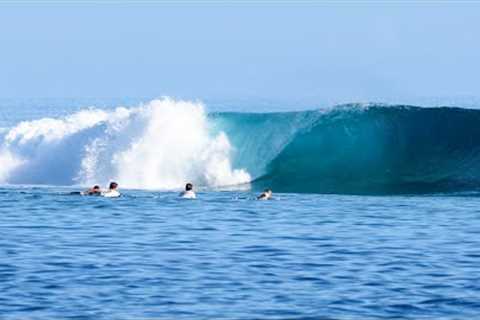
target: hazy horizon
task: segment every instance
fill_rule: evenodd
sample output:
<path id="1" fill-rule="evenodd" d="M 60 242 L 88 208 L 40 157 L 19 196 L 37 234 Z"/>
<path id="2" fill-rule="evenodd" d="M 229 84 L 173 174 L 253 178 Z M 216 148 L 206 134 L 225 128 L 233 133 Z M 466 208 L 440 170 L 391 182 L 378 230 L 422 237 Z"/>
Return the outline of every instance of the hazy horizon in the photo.
<path id="1" fill-rule="evenodd" d="M 4 99 L 54 98 L 115 99 L 151 99 L 163 96 L 219 103 L 229 101 L 239 104 L 247 102 L 310 106 L 354 102 L 419 103 L 425 101 L 442 104 L 466 101 L 476 105 L 479 100 L 476 77 L 480 72 L 480 45 L 475 37 L 480 25 L 480 3 L 465 2 L 381 3 L 371 1 L 310 4 L 233 3 L 218 5 L 211 2 L 193 5 L 184 2 L 178 5 L 145 3 L 141 4 L 65 4 L 54 2 L 34 5 L 30 3 L 0 5 L 0 41 L 4 44 L 0 54 L 0 97 Z"/>

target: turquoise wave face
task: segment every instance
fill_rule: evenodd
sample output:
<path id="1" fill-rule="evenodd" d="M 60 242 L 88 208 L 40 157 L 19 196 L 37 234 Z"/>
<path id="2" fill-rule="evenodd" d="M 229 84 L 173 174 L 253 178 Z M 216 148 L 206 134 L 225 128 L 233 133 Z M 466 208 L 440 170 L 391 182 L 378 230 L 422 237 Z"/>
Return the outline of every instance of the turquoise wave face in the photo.
<path id="1" fill-rule="evenodd" d="M 270 188 L 279 192 L 371 194 L 397 194 L 451 192 L 480 189 L 480 111 L 460 108 L 423 108 L 407 106 L 389 106 L 371 105 L 367 107 L 356 105 L 346 105 L 327 111 L 315 111 L 284 113 L 258 114 L 223 113 L 211 115 L 217 129 L 226 131 L 236 149 L 235 166 L 247 168 L 254 178 L 252 185 L 254 189 Z"/>

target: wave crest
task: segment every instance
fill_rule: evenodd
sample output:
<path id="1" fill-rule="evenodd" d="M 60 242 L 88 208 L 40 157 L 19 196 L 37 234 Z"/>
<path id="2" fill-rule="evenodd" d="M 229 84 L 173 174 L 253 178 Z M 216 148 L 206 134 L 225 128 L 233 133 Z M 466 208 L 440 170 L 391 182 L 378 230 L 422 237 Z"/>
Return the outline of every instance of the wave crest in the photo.
<path id="1" fill-rule="evenodd" d="M 93 109 L 85 110 L 61 119 L 43 119 L 21 123 L 7 131 L 0 132 L 0 182 L 15 184 L 88 185 L 117 180 L 122 187 L 153 189 L 179 189 L 188 181 L 210 188 L 245 184 L 255 190 L 268 187 L 277 192 L 380 194 L 450 192 L 478 190 L 480 185 L 480 111 L 460 108 L 424 108 L 408 106 L 362 105 L 345 105 L 326 110 L 274 113 L 219 113 L 207 114 L 202 104 L 165 98 L 134 108 L 118 108 L 109 112 Z"/>

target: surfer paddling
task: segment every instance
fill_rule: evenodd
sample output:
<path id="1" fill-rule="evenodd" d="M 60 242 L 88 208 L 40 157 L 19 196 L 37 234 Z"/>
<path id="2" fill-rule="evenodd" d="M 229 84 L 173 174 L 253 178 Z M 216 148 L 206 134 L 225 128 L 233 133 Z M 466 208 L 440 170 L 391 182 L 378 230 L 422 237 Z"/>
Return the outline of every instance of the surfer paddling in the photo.
<path id="1" fill-rule="evenodd" d="M 264 192 L 261 193 L 257 198 L 257 200 L 270 200 L 272 196 L 272 190 L 270 189 L 265 189 Z"/>
<path id="2" fill-rule="evenodd" d="M 101 196 L 111 198 L 120 196 L 120 192 L 118 190 L 118 184 L 115 182 L 111 182 L 108 190 L 101 193 Z"/>
<path id="3" fill-rule="evenodd" d="M 101 190 L 99 186 L 97 185 L 96 185 L 91 188 L 81 193 L 83 195 L 99 195 L 101 194 Z"/>
<path id="4" fill-rule="evenodd" d="M 114 182 L 110 182 L 108 190 L 102 191 L 98 185 L 96 185 L 86 191 L 80 192 L 70 193 L 72 194 L 91 195 L 95 195 L 110 198 L 120 197 L 121 194 L 118 190 L 118 183 Z M 193 188 L 193 184 L 188 182 L 185 186 L 185 190 L 181 192 L 179 196 L 186 199 L 196 199 L 196 194 Z M 255 199 L 260 200 L 268 200 L 272 199 L 272 194 L 273 194 L 271 189 L 266 189 Z"/>
<path id="5" fill-rule="evenodd" d="M 196 197 L 196 195 L 194 191 L 193 190 L 193 186 L 191 183 L 187 183 L 185 187 L 185 191 L 183 191 L 180 195 L 180 197 L 188 199 L 195 199 Z"/>
<path id="6" fill-rule="evenodd" d="M 118 184 L 115 182 L 111 182 L 108 189 L 104 191 L 102 191 L 98 185 L 96 185 L 89 189 L 85 191 L 81 192 L 73 192 L 70 194 L 77 194 L 91 196 L 101 196 L 111 198 L 120 196 L 120 192 L 118 190 Z"/>

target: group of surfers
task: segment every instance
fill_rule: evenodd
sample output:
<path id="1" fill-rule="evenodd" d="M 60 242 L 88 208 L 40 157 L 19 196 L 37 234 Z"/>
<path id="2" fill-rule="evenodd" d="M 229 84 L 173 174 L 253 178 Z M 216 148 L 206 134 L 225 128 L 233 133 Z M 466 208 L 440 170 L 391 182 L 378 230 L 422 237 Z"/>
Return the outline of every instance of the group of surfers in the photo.
<path id="1" fill-rule="evenodd" d="M 115 182 L 110 182 L 109 187 L 107 190 L 101 190 L 100 186 L 96 185 L 89 189 L 85 191 L 80 193 L 81 195 L 100 196 L 111 198 L 114 197 L 118 197 L 120 196 L 120 192 L 118 190 L 118 184 Z"/>
<path id="2" fill-rule="evenodd" d="M 110 182 L 108 190 L 101 190 L 100 186 L 96 185 L 89 189 L 81 193 L 82 195 L 99 196 L 107 197 L 109 198 L 118 197 L 121 195 L 118 189 L 118 183 L 114 182 Z M 185 190 L 178 195 L 183 198 L 190 199 L 196 199 L 196 194 L 193 189 L 193 184 L 188 182 L 185 186 Z M 257 198 L 257 200 L 268 200 L 272 198 L 272 189 L 265 189 Z"/>

